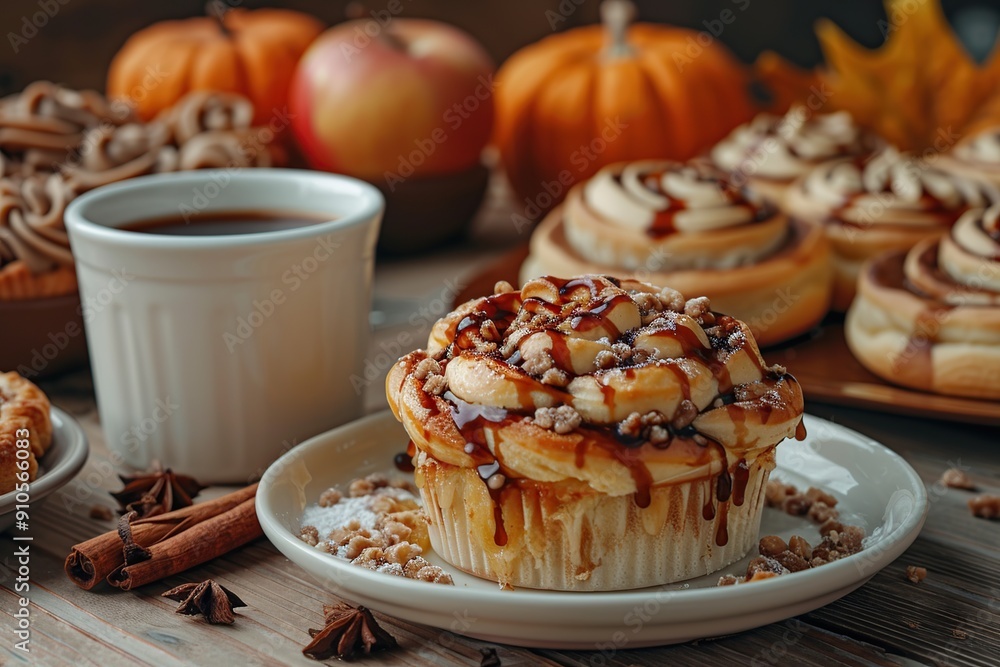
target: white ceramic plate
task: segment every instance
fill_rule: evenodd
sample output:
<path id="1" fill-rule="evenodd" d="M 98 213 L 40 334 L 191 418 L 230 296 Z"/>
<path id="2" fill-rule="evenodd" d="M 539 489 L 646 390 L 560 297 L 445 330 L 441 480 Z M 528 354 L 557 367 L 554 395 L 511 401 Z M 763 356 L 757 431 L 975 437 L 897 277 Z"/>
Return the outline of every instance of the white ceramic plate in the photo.
<path id="1" fill-rule="evenodd" d="M 809 435 L 805 442 L 790 441 L 779 447 L 774 477 L 804 488 L 815 485 L 837 496 L 843 522 L 863 526 L 868 536 L 863 552 L 819 568 L 746 585 L 716 587 L 720 573 L 743 573 L 749 557 L 715 574 L 667 586 L 619 592 L 581 593 L 528 590 L 503 591 L 495 584 L 451 569 L 456 586 L 431 584 L 366 570 L 310 547 L 297 538 L 304 506 L 316 502 L 321 491 L 373 472 L 393 470 L 392 457 L 406 447 L 407 435 L 388 411 L 364 418 L 311 439 L 277 460 L 264 474 L 256 499 L 257 512 L 266 535 L 284 555 L 303 568 L 332 593 L 396 617 L 495 642 L 534 647 L 582 649 L 620 649 L 674 643 L 739 632 L 811 611 L 851 592 L 904 552 L 918 534 L 926 516 L 927 496 L 920 478 L 900 456 L 859 433 L 811 416 L 805 417 Z M 767 508 L 762 523 L 761 534 L 801 535 L 814 544 L 820 539 L 816 527 L 804 519 Z M 431 553 L 429 560 L 445 565 Z"/>
<path id="2" fill-rule="evenodd" d="M 77 422 L 70 415 L 55 407 L 51 407 L 51 418 L 53 429 L 53 439 L 50 448 L 39 461 L 39 473 L 36 478 L 30 485 L 30 505 L 33 510 L 42 499 L 67 483 L 77 474 L 86 462 L 89 449 L 85 434 Z M 12 491 L 0 496 L 0 532 L 10 529 L 15 521 L 16 492 Z"/>

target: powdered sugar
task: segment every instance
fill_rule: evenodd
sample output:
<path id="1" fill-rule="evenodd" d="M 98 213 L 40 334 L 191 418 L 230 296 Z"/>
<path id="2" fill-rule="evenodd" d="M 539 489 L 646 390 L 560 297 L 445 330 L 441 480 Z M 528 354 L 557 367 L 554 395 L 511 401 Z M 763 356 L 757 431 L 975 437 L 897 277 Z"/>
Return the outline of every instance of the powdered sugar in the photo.
<path id="1" fill-rule="evenodd" d="M 324 549 L 327 538 L 334 530 L 347 527 L 348 523 L 356 520 L 359 524 L 359 528 L 371 531 L 375 529 L 379 514 L 372 509 L 375 499 L 386 495 L 400 501 L 407 500 L 419 503 L 419 499 L 411 493 L 404 489 L 388 486 L 375 490 L 373 494 L 356 497 L 344 497 L 332 506 L 322 507 L 317 504 L 306 507 L 302 519 L 302 526 L 314 526 L 318 531 L 320 542 L 316 548 Z"/>

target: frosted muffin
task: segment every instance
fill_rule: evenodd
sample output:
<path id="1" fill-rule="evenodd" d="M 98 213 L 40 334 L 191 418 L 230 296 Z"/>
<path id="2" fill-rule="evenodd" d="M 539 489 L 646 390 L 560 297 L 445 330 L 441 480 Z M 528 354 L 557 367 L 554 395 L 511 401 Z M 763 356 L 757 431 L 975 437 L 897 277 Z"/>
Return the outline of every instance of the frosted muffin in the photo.
<path id="1" fill-rule="evenodd" d="M 686 299 L 675 290 L 601 276 L 585 276 L 568 280 L 547 277 L 529 281 L 519 292 L 502 282 L 494 295 L 467 302 L 434 324 L 427 347 L 404 356 L 391 370 L 386 381 L 389 403 L 415 445 L 415 475 L 430 521 L 430 538 L 435 551 L 451 565 L 501 585 L 560 590 L 618 590 L 663 584 L 706 574 L 742 558 L 756 542 L 767 477 L 774 466 L 774 447 L 787 436 L 803 435 L 801 386 L 783 368 L 766 366 L 746 324 L 711 310 L 707 298 Z"/>

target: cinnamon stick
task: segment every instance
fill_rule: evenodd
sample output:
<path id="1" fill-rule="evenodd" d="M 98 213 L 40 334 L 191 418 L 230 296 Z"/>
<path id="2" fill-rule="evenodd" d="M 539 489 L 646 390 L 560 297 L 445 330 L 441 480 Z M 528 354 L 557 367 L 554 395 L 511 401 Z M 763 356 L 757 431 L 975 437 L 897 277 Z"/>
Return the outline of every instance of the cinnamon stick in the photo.
<path id="1" fill-rule="evenodd" d="M 200 503 L 167 513 L 135 521 L 130 523 L 132 541 L 136 544 L 148 548 L 160 541 L 179 534 L 211 518 L 230 511 L 256 495 L 257 483 L 211 501 Z M 89 590 L 105 580 L 110 574 L 124 565 L 125 561 L 122 538 L 119 529 L 115 529 L 74 546 L 65 561 L 65 570 L 69 578 L 80 587 Z"/>
<path id="2" fill-rule="evenodd" d="M 110 574 L 107 578 L 108 583 L 124 590 L 129 590 L 173 575 L 218 557 L 263 535 L 262 530 L 256 516 L 254 499 L 250 498 L 236 507 L 197 524 L 171 537 L 155 543 L 148 547 L 149 555 L 147 559 L 131 564 L 125 563 Z"/>

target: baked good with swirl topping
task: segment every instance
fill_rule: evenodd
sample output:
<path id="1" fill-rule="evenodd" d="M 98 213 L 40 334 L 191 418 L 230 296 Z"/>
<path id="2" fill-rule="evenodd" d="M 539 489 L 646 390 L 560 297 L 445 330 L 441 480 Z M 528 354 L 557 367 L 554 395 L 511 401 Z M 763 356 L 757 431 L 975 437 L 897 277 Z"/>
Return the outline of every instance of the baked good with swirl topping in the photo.
<path id="1" fill-rule="evenodd" d="M 1000 188 L 1000 126 L 991 125 L 971 134 L 957 142 L 953 148 L 939 156 L 938 166 L 965 179 L 984 182 L 995 188 Z"/>
<path id="2" fill-rule="evenodd" d="M 848 112 L 842 111 L 825 114 L 814 113 L 804 106 L 795 104 L 784 116 L 762 113 L 749 122 L 736 128 L 710 151 L 709 156 L 713 164 L 728 175 L 733 183 L 746 186 L 772 205 L 780 206 L 788 189 L 793 182 L 821 163 L 833 159 L 866 155 L 876 148 L 876 139 L 856 125 Z"/>
<path id="3" fill-rule="evenodd" d="M 670 285 L 683 293 L 707 295 L 719 310 L 748 323 L 760 345 L 771 345 L 804 333 L 820 321 L 829 308 L 832 276 L 829 247 L 822 230 L 814 224 L 791 220 L 778 210 L 751 198 L 705 162 L 646 161 L 608 166 L 590 180 L 571 189 L 565 202 L 544 220 L 531 238 L 531 253 L 521 270 L 521 282 L 539 275 L 576 275 L 605 272 Z"/>
<path id="4" fill-rule="evenodd" d="M 32 481 L 37 477 L 38 460 L 49 448 L 52 438 L 52 426 L 50 416 L 50 404 L 44 393 L 35 385 L 15 372 L 0 373 L 0 495 L 14 490 L 18 483 L 19 461 L 25 461 L 27 481 Z M 27 453 L 26 457 L 17 457 L 18 440 L 28 442 L 28 446 L 24 449 Z"/>
<path id="5" fill-rule="evenodd" d="M 449 564 L 506 586 L 567 590 L 616 590 L 663 584 L 705 574 L 743 557 L 756 541 L 767 478 L 774 465 L 774 447 L 787 436 L 803 435 L 801 386 L 781 367 L 767 367 L 746 324 L 713 311 L 706 297 L 686 299 L 676 290 L 602 276 L 584 276 L 570 280 L 547 277 L 528 281 L 520 291 L 500 282 L 494 295 L 467 302 L 434 324 L 427 347 L 404 356 L 387 374 L 388 402 L 415 445 L 415 477 L 429 515 L 432 546 Z"/>
<path id="6" fill-rule="evenodd" d="M 94 91 L 73 91 L 48 82 L 35 82 L 20 93 L 0 100 L 0 300 L 43 298 L 70 294 L 78 289 L 73 260 L 62 217 L 67 204 L 80 193 L 113 182 L 147 174 L 211 167 L 235 168 L 265 166 L 281 162 L 285 157 L 269 128 L 252 128 L 253 107 L 250 101 L 238 95 L 202 91 L 191 93 L 151 123 L 141 123 L 134 117 L 131 107 L 122 101 L 110 102 Z"/>
<path id="7" fill-rule="evenodd" d="M 850 349 L 863 365 L 886 380 L 917 389 L 952 395 L 1000 400 L 1000 205 L 967 211 L 947 234 L 940 238 L 923 240 L 908 252 L 895 251 L 873 260 L 859 276 L 858 295 L 847 315 L 845 333 Z"/>
<path id="8" fill-rule="evenodd" d="M 785 196 L 785 210 L 794 218 L 822 224 L 832 244 L 835 275 L 833 308 L 845 312 L 854 297 L 861 267 L 865 261 L 890 250 L 908 250 L 922 240 L 935 238 L 946 232 L 957 219 L 970 208 L 984 206 L 997 200 L 996 190 L 984 184 L 954 175 L 921 158 L 887 147 L 867 159 L 842 159 L 824 163 L 799 180 Z"/>

